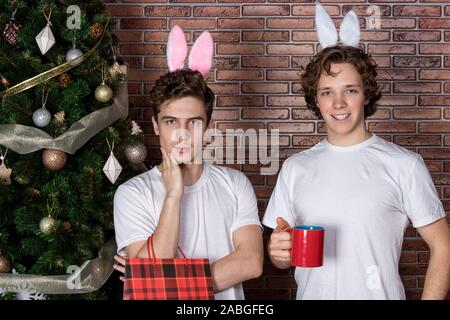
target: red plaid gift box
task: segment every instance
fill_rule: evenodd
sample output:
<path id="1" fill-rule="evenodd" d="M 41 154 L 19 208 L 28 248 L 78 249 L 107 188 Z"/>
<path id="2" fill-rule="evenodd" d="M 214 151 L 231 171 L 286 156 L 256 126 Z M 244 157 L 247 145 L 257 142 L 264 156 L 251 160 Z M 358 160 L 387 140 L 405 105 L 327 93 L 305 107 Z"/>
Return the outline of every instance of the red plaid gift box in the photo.
<path id="1" fill-rule="evenodd" d="M 178 248 L 184 258 L 164 259 L 155 258 L 151 235 L 147 241 L 147 247 L 150 258 L 132 258 L 126 260 L 125 271 L 126 278 L 124 285 L 123 300 L 214 300 L 213 283 L 208 259 L 188 259 L 184 254 L 180 248 Z"/>

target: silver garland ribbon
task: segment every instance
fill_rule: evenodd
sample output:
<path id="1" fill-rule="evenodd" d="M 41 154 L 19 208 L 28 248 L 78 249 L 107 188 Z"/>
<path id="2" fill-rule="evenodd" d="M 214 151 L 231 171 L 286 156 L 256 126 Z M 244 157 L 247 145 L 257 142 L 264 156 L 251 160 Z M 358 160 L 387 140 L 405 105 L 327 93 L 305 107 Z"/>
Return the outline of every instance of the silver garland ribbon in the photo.
<path id="1" fill-rule="evenodd" d="M 37 151 L 44 148 L 60 150 L 70 154 L 74 154 L 79 149 L 89 140 L 98 133 L 120 119 L 128 117 L 129 108 L 127 83 L 123 83 L 120 87 L 116 95 L 112 105 L 93 112 L 87 115 L 75 123 L 64 133 L 58 137 L 54 138 L 44 131 L 38 128 L 15 124 L 10 124 L 0 125 L 0 144 L 20 154 L 26 154 Z"/>
<path id="2" fill-rule="evenodd" d="M 75 266 L 69 267 L 68 271 L 71 274 L 63 275 L 51 275 L 47 276 L 23 274 L 0 273 L 0 288 L 5 292 L 20 292 L 24 287 L 24 282 L 27 288 L 35 290 L 40 293 L 47 294 L 80 294 L 93 292 L 99 290 L 104 284 L 113 272 L 114 255 L 118 247 L 114 238 L 106 242 L 99 252 L 97 258 L 84 262 L 81 267 Z"/>

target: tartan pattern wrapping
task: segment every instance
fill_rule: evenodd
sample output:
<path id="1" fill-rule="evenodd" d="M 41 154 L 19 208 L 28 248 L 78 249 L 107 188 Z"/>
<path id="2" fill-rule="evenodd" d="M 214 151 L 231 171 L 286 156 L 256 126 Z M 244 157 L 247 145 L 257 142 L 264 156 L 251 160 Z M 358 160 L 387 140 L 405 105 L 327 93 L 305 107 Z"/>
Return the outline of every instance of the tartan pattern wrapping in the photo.
<path id="1" fill-rule="evenodd" d="M 123 297 L 124 300 L 214 300 L 213 283 L 208 259 L 190 259 L 186 258 L 162 259 L 154 258 L 149 254 L 150 258 L 136 258 L 126 259 L 125 272 L 125 277 Z"/>

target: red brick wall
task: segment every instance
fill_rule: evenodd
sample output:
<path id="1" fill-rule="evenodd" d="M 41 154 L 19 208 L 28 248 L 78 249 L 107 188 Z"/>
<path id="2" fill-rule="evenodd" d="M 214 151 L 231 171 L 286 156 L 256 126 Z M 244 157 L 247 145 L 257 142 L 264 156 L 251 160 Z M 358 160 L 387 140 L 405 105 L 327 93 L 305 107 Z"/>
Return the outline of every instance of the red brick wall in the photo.
<path id="1" fill-rule="evenodd" d="M 189 43 L 203 30 L 210 30 L 215 41 L 215 68 L 207 78 L 218 97 L 214 117 L 218 128 L 232 127 L 251 128 L 280 128 L 282 146 L 280 152 L 283 159 L 315 144 L 325 134 L 323 124 L 305 109 L 305 102 L 300 91 L 299 70 L 318 49 L 314 27 L 314 1 L 302 0 L 248 0 L 244 1 L 230 0 L 119 0 L 107 1 L 110 13 L 117 18 L 117 34 L 121 40 L 120 54 L 130 66 L 129 93 L 135 105 L 130 115 L 144 127 L 152 165 L 160 159 L 158 140 L 152 133 L 150 111 L 144 98 L 155 80 L 166 71 L 165 53 L 167 36 L 171 27 L 178 24 L 185 30 Z M 450 210 L 450 66 L 450 1 L 420 0 L 397 1 L 329 0 L 322 2 L 335 20 L 339 21 L 350 8 L 357 10 L 364 31 L 368 23 L 366 9 L 371 4 L 377 4 L 381 10 L 381 30 L 362 32 L 362 43 L 379 63 L 379 78 L 384 94 L 377 113 L 369 119 L 369 130 L 387 139 L 421 154 L 426 161 L 446 210 Z M 406 233 L 400 268 L 408 298 L 415 299 L 420 297 L 429 256 L 428 248 L 411 226 Z M 247 299 L 295 299 L 295 282 L 290 271 L 277 270 L 266 261 L 263 277 L 245 283 Z M 276 180 L 276 176 L 260 176 L 257 165 L 244 164 L 235 166 L 246 173 L 253 183 L 258 197 L 258 204 L 262 216 Z"/>

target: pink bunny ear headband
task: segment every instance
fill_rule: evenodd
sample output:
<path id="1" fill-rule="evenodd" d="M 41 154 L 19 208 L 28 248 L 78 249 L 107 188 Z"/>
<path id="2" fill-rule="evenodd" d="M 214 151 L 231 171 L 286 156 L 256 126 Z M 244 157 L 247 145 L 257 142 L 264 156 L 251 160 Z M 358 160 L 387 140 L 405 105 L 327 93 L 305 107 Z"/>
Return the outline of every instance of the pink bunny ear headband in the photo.
<path id="1" fill-rule="evenodd" d="M 323 49 L 333 46 L 336 46 L 338 41 L 338 34 L 331 18 L 321 4 L 317 4 L 315 9 L 315 26 L 319 41 Z M 347 46 L 358 47 L 360 40 L 360 28 L 358 18 L 355 12 L 351 9 L 345 16 L 340 26 L 339 37 L 342 43 Z"/>
<path id="2" fill-rule="evenodd" d="M 207 74 L 211 68 L 213 57 L 213 41 L 209 32 L 205 31 L 195 41 L 188 58 L 188 66 L 190 70 L 198 71 L 203 75 Z M 187 55 L 188 49 L 185 36 L 183 30 L 177 25 L 172 28 L 168 38 L 167 49 L 167 62 L 170 73 L 184 68 L 184 61 Z"/>

